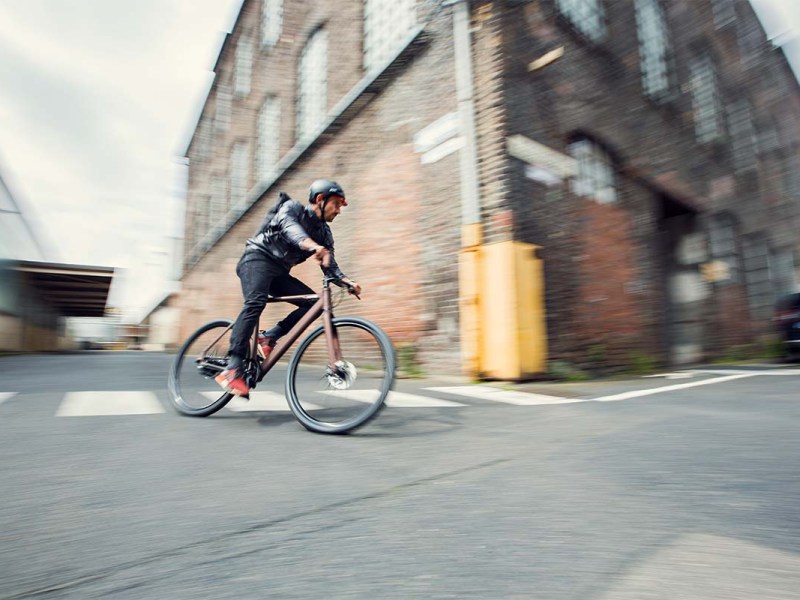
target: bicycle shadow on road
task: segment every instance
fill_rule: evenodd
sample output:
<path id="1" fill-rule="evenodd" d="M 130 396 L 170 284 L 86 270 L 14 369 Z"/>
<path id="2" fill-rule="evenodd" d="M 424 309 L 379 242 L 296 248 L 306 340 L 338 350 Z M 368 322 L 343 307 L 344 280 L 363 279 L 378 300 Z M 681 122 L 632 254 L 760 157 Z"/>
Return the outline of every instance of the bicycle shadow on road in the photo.
<path id="1" fill-rule="evenodd" d="M 275 427 L 283 425 L 287 423 L 294 423 L 299 424 L 295 418 L 290 412 L 282 411 L 239 411 L 223 410 L 211 416 L 211 418 L 229 420 L 244 420 L 251 421 L 255 420 L 259 425 L 271 427 Z"/>
<path id="2" fill-rule="evenodd" d="M 387 406 L 373 421 L 359 429 L 346 435 L 361 438 L 379 439 L 383 438 L 390 439 L 415 438 L 439 435 L 459 430 L 463 427 L 463 423 L 454 416 L 452 411 L 443 410 L 432 413 L 435 409 L 413 410 L 407 409 L 397 410 Z"/>
<path id="3" fill-rule="evenodd" d="M 444 409 L 435 413 L 435 409 L 413 410 L 405 409 L 399 410 L 387 407 L 371 422 L 356 431 L 338 435 L 363 438 L 415 438 L 442 434 L 462 429 L 463 423 L 449 410 Z M 210 417 L 215 419 L 256 421 L 261 427 L 277 428 L 290 423 L 295 424 L 302 430 L 302 426 L 290 412 L 282 411 L 236 411 L 224 410 Z"/>

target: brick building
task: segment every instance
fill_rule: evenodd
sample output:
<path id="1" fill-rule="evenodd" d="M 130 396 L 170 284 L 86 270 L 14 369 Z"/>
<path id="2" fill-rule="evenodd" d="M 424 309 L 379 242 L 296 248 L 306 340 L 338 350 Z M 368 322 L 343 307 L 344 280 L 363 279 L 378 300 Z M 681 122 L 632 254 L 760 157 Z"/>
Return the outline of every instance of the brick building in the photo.
<path id="1" fill-rule="evenodd" d="M 774 297 L 796 286 L 795 257 L 800 245 L 800 90 L 781 50 L 772 48 L 748 2 L 671 0 L 497 0 L 332 0 L 328 2 L 245 0 L 235 25 L 223 44 L 214 71 L 216 75 L 187 152 L 189 171 L 182 292 L 176 297 L 183 337 L 206 320 L 238 312 L 242 301 L 234 269 L 245 242 L 282 189 L 303 201 L 310 180 L 325 176 L 341 182 L 351 202 L 334 226 L 339 264 L 365 287 L 364 303 L 349 302 L 340 312 L 372 318 L 427 369 L 492 375 L 503 372 L 486 366 L 509 339 L 523 357 L 530 352 L 582 366 L 622 369 L 638 361 L 681 364 L 726 353 L 731 347 L 755 343 L 768 334 Z M 528 317 L 544 284 L 543 327 Z M 297 268 L 297 275 L 314 286 L 319 277 L 315 264 Z M 543 362 L 511 369 L 513 379 L 541 371 Z M 526 258 L 534 248 L 541 259 L 543 275 Z M 511 254 L 496 250 L 514 243 Z"/>

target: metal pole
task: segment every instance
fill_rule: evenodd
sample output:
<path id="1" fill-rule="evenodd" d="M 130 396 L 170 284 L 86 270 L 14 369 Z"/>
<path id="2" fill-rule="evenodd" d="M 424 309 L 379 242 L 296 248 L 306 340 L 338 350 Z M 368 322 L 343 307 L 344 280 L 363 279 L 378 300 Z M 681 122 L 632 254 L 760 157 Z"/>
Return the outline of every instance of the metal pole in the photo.
<path id="1" fill-rule="evenodd" d="M 461 235 L 461 250 L 459 254 L 459 283 L 460 335 L 463 370 L 473 378 L 481 373 L 481 360 L 482 333 L 481 329 L 482 259 L 481 245 L 482 241 L 475 117 L 473 94 L 472 59 L 470 32 L 470 6 L 468 0 L 446 0 L 444 4 L 453 6 L 454 67 L 461 134 L 464 144 L 460 151 Z"/>
<path id="2" fill-rule="evenodd" d="M 480 224 L 480 207 L 477 152 L 473 87 L 470 29 L 470 9 L 468 0 L 448 0 L 445 4 L 453 5 L 453 22 L 456 89 L 461 128 L 464 144 L 460 154 L 462 225 Z M 464 245 L 475 245 L 475 241 Z"/>

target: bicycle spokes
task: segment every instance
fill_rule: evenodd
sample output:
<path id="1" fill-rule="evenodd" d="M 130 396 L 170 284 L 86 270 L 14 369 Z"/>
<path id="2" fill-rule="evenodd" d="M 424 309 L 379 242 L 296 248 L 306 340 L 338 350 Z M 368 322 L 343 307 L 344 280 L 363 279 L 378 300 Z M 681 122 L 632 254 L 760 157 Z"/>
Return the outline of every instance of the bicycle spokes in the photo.
<path id="1" fill-rule="evenodd" d="M 339 432 L 350 429 L 367 420 L 380 409 L 393 380 L 393 364 L 390 345 L 378 328 L 355 319 L 335 319 L 334 326 L 342 359 L 330 364 L 328 343 L 322 329 L 312 334 L 302 343 L 293 359 L 287 388 L 291 408 L 305 426 L 316 431 Z"/>
<path id="2" fill-rule="evenodd" d="M 196 416 L 204 416 L 216 411 L 226 403 L 230 396 L 216 382 L 214 378 L 226 368 L 228 363 L 227 353 L 229 348 L 231 330 L 226 322 L 220 321 L 203 326 L 193 334 L 179 351 L 170 373 L 169 387 L 171 399 L 177 410 L 185 414 Z"/>

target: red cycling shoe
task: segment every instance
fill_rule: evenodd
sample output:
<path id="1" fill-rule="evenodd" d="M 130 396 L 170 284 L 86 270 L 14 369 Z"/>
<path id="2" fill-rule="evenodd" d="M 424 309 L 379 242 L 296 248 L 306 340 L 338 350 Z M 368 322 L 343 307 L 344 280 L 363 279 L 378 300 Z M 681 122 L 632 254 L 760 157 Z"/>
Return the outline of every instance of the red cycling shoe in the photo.
<path id="1" fill-rule="evenodd" d="M 225 370 L 215 377 L 215 381 L 225 390 L 239 396 L 248 397 L 249 395 L 249 388 L 241 372 L 238 368 Z"/>

